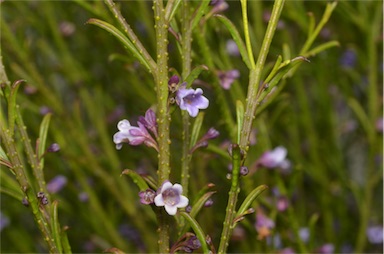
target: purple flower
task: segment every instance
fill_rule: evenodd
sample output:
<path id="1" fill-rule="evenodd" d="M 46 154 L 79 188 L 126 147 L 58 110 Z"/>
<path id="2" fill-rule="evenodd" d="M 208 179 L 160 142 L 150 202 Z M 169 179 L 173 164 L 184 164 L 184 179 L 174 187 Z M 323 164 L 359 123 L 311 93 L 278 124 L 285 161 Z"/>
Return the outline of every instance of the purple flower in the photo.
<path id="1" fill-rule="evenodd" d="M 351 49 L 347 49 L 343 54 L 341 57 L 340 62 L 343 68 L 348 69 L 350 69 L 354 67 L 356 63 L 357 59 L 357 56 L 355 51 Z"/>
<path id="2" fill-rule="evenodd" d="M 229 39 L 228 41 L 227 39 L 226 45 L 226 49 L 228 54 L 232 56 L 240 56 L 240 52 L 238 47 L 235 41 L 231 39 Z"/>
<path id="3" fill-rule="evenodd" d="M 60 191 L 67 183 L 67 178 L 65 176 L 59 175 L 55 177 L 47 184 L 47 188 L 48 192 L 52 193 L 56 193 Z"/>
<path id="4" fill-rule="evenodd" d="M 332 244 L 325 244 L 323 245 L 314 251 L 317 253 L 328 254 L 332 254 L 334 251 L 334 245 Z"/>
<path id="5" fill-rule="evenodd" d="M 369 242 L 373 244 L 382 244 L 383 242 L 383 226 L 369 226 L 366 231 L 367 237 Z"/>
<path id="6" fill-rule="evenodd" d="M 60 149 L 60 145 L 56 143 L 51 144 L 47 149 L 47 152 L 53 152 L 51 153 L 58 152 Z"/>
<path id="7" fill-rule="evenodd" d="M 156 116 L 153 110 L 149 109 L 148 109 L 145 114 L 145 117 L 141 116 L 140 116 L 138 121 L 141 123 L 157 137 L 157 127 Z"/>
<path id="8" fill-rule="evenodd" d="M 165 181 L 162 186 L 160 190 L 158 195 L 155 197 L 154 201 L 156 206 L 164 206 L 166 211 L 169 215 L 175 215 L 177 211 L 177 208 L 183 208 L 187 206 L 189 202 L 188 198 L 182 195 L 183 189 L 181 185 L 176 183 L 177 184 L 172 185 L 172 183 L 168 181 Z"/>
<path id="9" fill-rule="evenodd" d="M 203 94 L 203 90 L 199 88 L 195 89 L 186 89 L 185 86 L 181 86 L 178 90 L 176 94 L 176 101 L 179 106 L 181 110 L 187 110 L 190 116 L 192 117 L 196 117 L 199 111 L 199 109 L 205 109 L 207 108 L 209 104 L 209 100 L 201 94 Z"/>
<path id="10" fill-rule="evenodd" d="M 258 159 L 258 165 L 268 168 L 274 168 L 279 167 L 283 169 L 288 169 L 290 166 L 290 161 L 286 159 L 287 153 L 287 149 L 281 146 L 279 146 L 274 149 L 266 152 Z"/>
<path id="11" fill-rule="evenodd" d="M 154 199 L 156 195 L 155 191 L 151 189 L 147 189 L 147 190 L 139 192 L 140 200 L 141 203 L 144 204 L 150 204 L 154 203 Z"/>
<path id="12" fill-rule="evenodd" d="M 309 228 L 305 227 L 301 228 L 299 230 L 299 236 L 301 240 L 305 243 L 307 243 L 309 241 L 310 237 L 310 232 Z"/>
<path id="13" fill-rule="evenodd" d="M 214 7 L 212 9 L 211 11 L 213 14 L 222 12 L 228 8 L 229 7 L 228 3 L 224 0 L 211 0 L 210 5 Z"/>
<path id="14" fill-rule="evenodd" d="M 236 79 L 240 77 L 240 73 L 238 70 L 234 69 L 233 70 L 225 71 L 218 71 L 218 75 L 220 82 L 220 84 L 224 89 L 229 90 L 232 84 L 235 80 Z"/>
<path id="15" fill-rule="evenodd" d="M 198 141 L 197 141 L 195 145 L 191 148 L 190 153 L 192 153 L 198 148 L 203 147 L 207 147 L 208 145 L 208 140 L 217 138 L 220 134 L 217 130 L 212 127 L 211 127 L 203 137 Z"/>
<path id="16" fill-rule="evenodd" d="M 275 225 L 274 221 L 267 217 L 261 209 L 258 209 L 256 215 L 256 220 L 255 227 L 258 233 L 258 239 L 261 240 L 271 235 L 271 231 L 275 226 Z"/>
<path id="17" fill-rule="evenodd" d="M 8 217 L 6 216 L 0 211 L 0 232 L 6 227 L 10 224 L 10 221 Z"/>
<path id="18" fill-rule="evenodd" d="M 125 119 L 121 121 L 120 121 L 117 126 L 119 130 L 119 132 L 115 133 L 113 137 L 113 140 L 116 145 L 116 149 L 121 149 L 122 145 L 122 143 L 128 143 L 135 146 L 139 145 L 143 143 L 148 146 L 154 148 L 158 150 L 156 142 L 148 132 L 144 124 L 139 121 L 138 124 L 139 127 L 133 126 L 131 126 L 129 121 Z"/>

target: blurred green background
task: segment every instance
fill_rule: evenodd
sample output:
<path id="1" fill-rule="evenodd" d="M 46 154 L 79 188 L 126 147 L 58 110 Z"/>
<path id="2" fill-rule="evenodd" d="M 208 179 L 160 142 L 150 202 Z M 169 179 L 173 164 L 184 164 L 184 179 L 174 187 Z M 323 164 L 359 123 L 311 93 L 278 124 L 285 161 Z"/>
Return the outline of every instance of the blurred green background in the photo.
<path id="1" fill-rule="evenodd" d="M 117 24 L 102 1 L 5 1 L 1 2 L 1 53 L 8 76 L 12 82 L 21 79 L 28 81 L 21 87 L 17 100 L 33 144 L 38 136 L 39 126 L 44 114 L 53 112 L 47 143 L 58 143 L 61 148 L 59 152 L 45 155 L 45 173 L 47 182 L 59 175 L 65 176 L 68 182 L 63 189 L 51 196 L 59 202 L 59 216 L 61 225 L 69 225 L 68 236 L 74 253 L 99 252 L 113 246 L 128 252 L 157 252 L 156 220 L 150 208 L 139 203 L 137 187 L 125 176 L 120 176 L 123 169 L 131 169 L 156 176 L 157 158 L 155 151 L 143 146 L 134 147 L 126 145 L 118 152 L 112 140 L 118 120 L 125 119 L 134 121 L 156 102 L 154 83 L 150 74 L 108 33 L 86 23 L 89 18 L 97 18 Z M 230 245 L 228 252 L 277 252 L 285 248 L 291 248 L 295 251 L 320 252 L 321 246 L 331 243 L 337 253 L 370 252 L 383 252 L 382 243 L 372 243 L 365 233 L 373 226 L 383 227 L 382 141 L 383 57 L 382 1 L 339 1 L 333 14 L 313 45 L 337 39 L 340 45 L 310 58 L 310 63 L 303 63 L 292 77 L 283 82 L 284 89 L 266 109 L 259 113 L 254 123 L 256 144 L 251 147 L 246 164 L 251 167 L 263 152 L 278 146 L 286 146 L 292 167 L 290 172 L 283 174 L 277 170 L 261 169 L 243 180 L 241 199 L 257 185 L 265 184 L 271 187 L 259 197 L 259 203 L 276 223 L 271 241 L 259 241 L 254 227 L 255 215 L 248 216 Z M 245 99 L 249 72 L 239 56 L 229 54 L 225 48 L 231 34 L 213 17 L 207 21 L 203 40 L 207 43 L 215 66 L 200 76 L 202 87 L 211 105 L 205 112 L 203 129 L 216 128 L 221 134 L 211 145 L 225 151 L 229 138 L 229 129 L 225 126 L 221 109 L 223 101 L 217 100 L 215 89 L 211 84 L 218 81 L 215 70 L 239 69 L 241 76 L 229 90 L 224 90 L 225 101 L 235 117 L 235 99 Z M 226 178 L 228 161 L 209 149 L 201 149 L 194 156 L 191 168 L 190 199 L 209 182 L 215 183 L 214 206 L 203 209 L 197 219 L 217 246 L 222 226 L 230 183 Z M 29 210 L 19 201 L 1 192 L 1 242 L 0 253 L 46 252 L 45 245 Z M 283 51 L 283 45 L 290 50 L 291 57 L 296 57 L 306 39 L 311 14 L 318 23 L 325 8 L 326 1 L 287 1 L 267 59 L 267 64 L 272 64 Z M 149 1 L 119 1 L 122 12 L 151 55 L 155 55 L 155 37 L 151 5 Z M 256 55 L 261 45 L 272 3 L 267 1 L 248 1 L 252 43 Z M 180 173 L 181 122 L 179 112 L 172 113 L 172 182 L 178 182 Z M 229 8 L 223 12 L 241 31 L 242 24 L 240 2 L 228 0 Z M 169 66 L 181 71 L 181 59 L 178 53 L 175 39 L 170 35 Z M 202 53 L 198 38 L 193 39 L 193 66 L 208 63 Z M 276 189 L 290 200 L 289 210 L 279 212 L 274 203 Z M 18 189 L 9 170 L 1 166 L 1 187 Z M 310 228 L 309 240 L 300 239 L 297 234 L 301 228 Z"/>

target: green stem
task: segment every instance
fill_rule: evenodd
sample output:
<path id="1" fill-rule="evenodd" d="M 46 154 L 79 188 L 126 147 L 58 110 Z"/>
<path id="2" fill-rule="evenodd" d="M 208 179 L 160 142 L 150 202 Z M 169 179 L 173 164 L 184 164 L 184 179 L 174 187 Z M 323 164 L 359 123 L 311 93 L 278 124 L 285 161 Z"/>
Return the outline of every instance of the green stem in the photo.
<path id="1" fill-rule="evenodd" d="M 170 169 L 170 140 L 169 135 L 170 115 L 168 109 L 168 54 L 167 50 L 168 42 L 168 24 L 165 18 L 165 12 L 162 0 L 154 0 L 155 27 L 156 33 L 157 65 L 157 69 L 154 75 L 157 91 L 157 112 L 158 130 L 159 134 L 158 138 L 159 152 L 158 185 L 160 186 L 164 181 L 169 179 Z M 169 253 L 169 226 L 166 217 L 165 211 L 161 209 L 158 214 L 158 222 L 159 226 L 158 230 L 159 240 L 159 253 Z"/>
<path id="2" fill-rule="evenodd" d="M 280 15 L 284 5 L 285 0 L 276 0 L 274 4 L 271 16 L 263 42 L 261 48 L 259 56 L 257 60 L 255 68 L 250 70 L 250 77 L 246 102 L 246 110 L 245 114 L 243 127 L 241 133 L 240 141 L 239 145 L 244 151 L 248 150 L 249 137 L 255 115 L 257 104 L 256 102 L 259 84 L 261 77 L 262 72 L 266 58 L 268 54 L 270 45 L 276 29 Z"/>
<path id="3" fill-rule="evenodd" d="M 156 75 L 156 69 L 157 67 L 155 62 L 151 56 L 149 54 L 129 25 L 118 9 L 115 4 L 112 0 L 105 0 L 106 5 L 107 5 L 118 21 L 126 34 L 131 41 L 139 51 L 149 64 L 150 68 L 150 72 L 154 75 Z"/>
<path id="4" fill-rule="evenodd" d="M 191 52 L 192 30 L 190 24 L 190 20 L 189 5 L 188 1 L 184 0 L 182 4 L 182 17 L 183 15 L 182 23 L 182 81 L 190 74 L 191 70 Z M 188 114 L 186 111 L 182 111 L 183 131 L 183 136 L 182 134 L 183 142 L 182 155 L 181 184 L 183 187 L 184 196 L 188 196 L 189 171 L 191 158 L 190 149 L 190 119 Z"/>
<path id="5" fill-rule="evenodd" d="M 233 144 L 232 147 L 232 182 L 231 187 L 229 193 L 229 197 L 227 206 L 226 211 L 226 216 L 223 225 L 223 229 L 220 241 L 218 252 L 220 254 L 225 253 L 229 243 L 230 237 L 234 227 L 234 219 L 236 214 L 236 210 L 237 198 L 240 191 L 239 182 L 239 176 L 241 164 L 241 157 L 240 146 Z"/>

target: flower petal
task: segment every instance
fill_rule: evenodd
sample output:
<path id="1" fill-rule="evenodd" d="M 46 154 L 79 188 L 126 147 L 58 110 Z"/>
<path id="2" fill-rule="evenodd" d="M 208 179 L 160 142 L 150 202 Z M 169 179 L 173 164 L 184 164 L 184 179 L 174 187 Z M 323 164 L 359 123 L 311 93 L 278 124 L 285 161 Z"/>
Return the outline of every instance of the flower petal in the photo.
<path id="1" fill-rule="evenodd" d="M 154 202 L 156 206 L 164 206 L 165 204 L 161 193 L 159 194 L 154 198 Z"/>
<path id="2" fill-rule="evenodd" d="M 162 193 L 166 190 L 172 187 L 172 183 L 168 181 L 165 181 L 162 186 L 161 189 L 160 193 L 161 192 Z"/>
<path id="3" fill-rule="evenodd" d="M 177 184 L 174 184 L 172 188 L 178 192 L 178 194 L 182 194 L 183 190 L 183 187 L 179 184 L 175 183 Z"/>
<path id="4" fill-rule="evenodd" d="M 177 211 L 177 207 L 175 206 L 173 206 L 165 205 L 165 209 L 169 215 L 175 215 Z"/>
<path id="5" fill-rule="evenodd" d="M 180 201 L 179 202 L 176 206 L 178 208 L 183 208 L 187 206 L 189 202 L 189 199 L 186 197 L 181 195 L 180 197 Z"/>
<path id="6" fill-rule="evenodd" d="M 118 131 L 124 132 L 128 132 L 131 127 L 130 122 L 128 120 L 124 119 L 120 121 L 119 122 L 117 126 L 117 128 L 120 130 Z"/>

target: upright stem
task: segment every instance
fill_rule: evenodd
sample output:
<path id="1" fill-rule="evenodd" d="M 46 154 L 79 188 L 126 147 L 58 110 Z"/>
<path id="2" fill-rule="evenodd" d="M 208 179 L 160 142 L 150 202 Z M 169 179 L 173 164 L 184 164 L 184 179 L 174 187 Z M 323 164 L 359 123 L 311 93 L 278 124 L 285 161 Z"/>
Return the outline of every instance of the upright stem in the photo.
<path id="1" fill-rule="evenodd" d="M 232 147 L 232 182 L 229 194 L 228 202 L 226 210 L 226 216 L 223 225 L 223 229 L 220 241 L 218 252 L 220 254 L 226 253 L 227 248 L 229 243 L 230 237 L 234 227 L 234 221 L 236 213 L 236 207 L 238 195 L 240 191 L 239 182 L 239 176 L 241 164 L 241 154 L 239 146 L 234 144 Z"/>
<path id="2" fill-rule="evenodd" d="M 263 42 L 261 48 L 259 56 L 257 60 L 255 68 L 250 70 L 250 77 L 247 97 L 246 102 L 246 110 L 245 114 L 243 127 L 241 133 L 240 140 L 240 144 L 241 149 L 247 151 L 248 147 L 249 137 L 257 106 L 256 99 L 262 72 L 266 58 L 268 54 L 270 45 L 276 29 L 278 22 L 285 0 L 276 0 L 274 4 L 271 16 Z"/>
<path id="3" fill-rule="evenodd" d="M 156 72 L 154 76 L 156 84 L 157 94 L 157 116 L 159 136 L 158 135 L 159 154 L 158 177 L 158 181 L 159 187 L 164 181 L 169 179 L 170 169 L 170 140 L 169 135 L 170 115 L 168 109 L 168 54 L 167 50 L 168 42 L 168 25 L 165 19 L 165 12 L 162 0 L 154 0 L 155 27 L 156 33 L 157 67 Z M 169 227 L 164 210 L 160 210 L 158 216 L 158 220 L 159 226 L 158 230 L 159 236 L 159 253 L 169 253 Z"/>
<path id="4" fill-rule="evenodd" d="M 182 17 L 183 15 L 182 24 L 182 78 L 183 80 L 190 74 L 191 70 L 191 50 L 192 34 L 192 30 L 190 25 L 190 21 L 189 4 L 187 0 L 184 0 L 182 4 Z M 190 147 L 190 119 L 188 114 L 186 111 L 182 111 L 183 129 L 183 136 L 182 163 L 181 184 L 183 188 L 184 195 L 188 196 L 189 169 L 189 166 L 191 158 L 191 154 L 189 153 Z"/>

